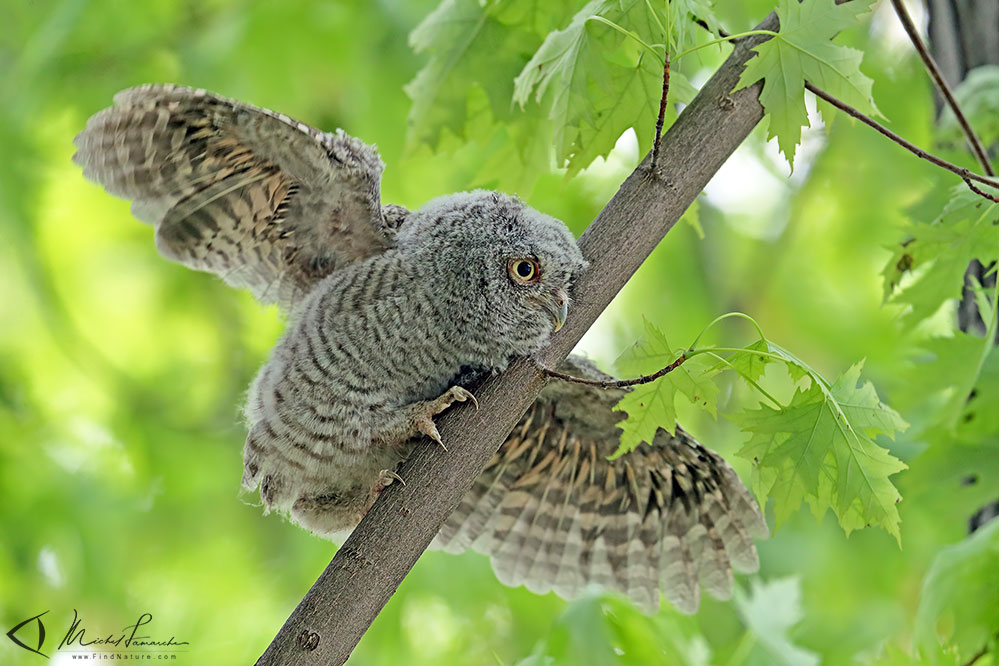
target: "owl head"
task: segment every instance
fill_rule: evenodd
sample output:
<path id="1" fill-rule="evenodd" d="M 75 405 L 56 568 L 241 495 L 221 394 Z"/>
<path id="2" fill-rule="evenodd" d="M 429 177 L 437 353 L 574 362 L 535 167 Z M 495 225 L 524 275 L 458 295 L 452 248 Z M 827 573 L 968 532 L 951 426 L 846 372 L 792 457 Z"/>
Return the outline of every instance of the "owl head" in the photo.
<path id="1" fill-rule="evenodd" d="M 498 353 L 506 357 L 529 354 L 543 346 L 552 332 L 562 327 L 568 314 L 572 283 L 586 265 L 574 238 L 563 222 L 530 208 L 514 196 L 479 190 L 443 196 L 433 200 L 407 218 L 397 237 L 398 248 L 413 259 L 410 264 L 419 273 L 421 281 L 431 286 L 439 303 L 444 303 L 458 333 L 471 339 L 490 340 Z"/>

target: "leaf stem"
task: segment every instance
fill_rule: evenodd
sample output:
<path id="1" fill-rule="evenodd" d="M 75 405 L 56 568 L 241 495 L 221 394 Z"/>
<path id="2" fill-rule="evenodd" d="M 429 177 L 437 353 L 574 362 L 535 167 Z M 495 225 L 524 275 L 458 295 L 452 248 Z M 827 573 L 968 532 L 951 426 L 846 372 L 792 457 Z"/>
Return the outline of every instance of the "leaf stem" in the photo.
<path id="1" fill-rule="evenodd" d="M 717 317 L 706 326 L 702 330 L 697 336 L 690 346 L 691 349 L 696 348 L 699 341 L 704 334 L 714 325 L 726 319 L 736 317 L 744 319 L 752 323 L 758 334 L 761 340 L 767 341 L 761 327 L 756 320 L 747 314 L 740 312 L 729 312 Z"/>
<path id="2" fill-rule="evenodd" d="M 705 350 L 704 353 L 715 358 L 728 366 L 732 370 L 738 374 L 749 383 L 758 391 L 776 405 L 779 411 L 783 411 L 784 406 L 758 383 L 746 374 L 737 368 L 727 359 L 710 351 Z"/>
<path id="3" fill-rule="evenodd" d="M 923 41 L 907 10 L 901 0 L 890 0 L 893 8 L 931 77 L 954 114 L 963 131 L 972 152 L 988 176 L 993 176 L 997 175 L 979 138 L 974 131 L 932 56 Z"/>
<path id="4" fill-rule="evenodd" d="M 646 49 L 658 60 L 660 56 L 658 52 L 650 45 L 643 40 L 635 33 L 622 27 L 610 20 L 598 15 L 594 15 L 587 18 L 586 21 L 596 21 L 604 24 L 610 27 L 624 35 L 634 40 L 639 44 Z"/>
<path id="5" fill-rule="evenodd" d="M 967 178 L 962 176 L 965 183 L 972 192 L 989 200 L 995 203 L 999 203 L 999 196 L 994 195 L 984 191 L 977 187 Z"/>
<path id="6" fill-rule="evenodd" d="M 685 50 L 674 57 L 674 60 L 678 60 L 683 57 L 699 50 L 703 48 L 753 35 L 769 35 L 774 38 L 780 33 L 769 30 L 752 30 L 731 35 L 727 35 L 696 46 Z"/>
<path id="7" fill-rule="evenodd" d="M 770 358 L 787 363 L 794 362 L 790 358 L 771 352 L 734 347 L 703 347 L 699 349 L 691 349 L 684 352 L 688 359 L 701 354 L 710 354 L 716 352 L 743 353 L 749 353 L 760 356 Z M 805 370 L 804 366 L 800 366 Z"/>
<path id="8" fill-rule="evenodd" d="M 669 36 L 669 32 L 667 28 L 659 18 L 658 14 L 652 5 L 651 0 L 645 0 L 646 7 L 660 31 L 663 34 L 664 42 L 668 42 Z M 666 0 L 665 6 L 666 10 L 666 19 L 669 20 L 668 11 L 668 0 Z"/>

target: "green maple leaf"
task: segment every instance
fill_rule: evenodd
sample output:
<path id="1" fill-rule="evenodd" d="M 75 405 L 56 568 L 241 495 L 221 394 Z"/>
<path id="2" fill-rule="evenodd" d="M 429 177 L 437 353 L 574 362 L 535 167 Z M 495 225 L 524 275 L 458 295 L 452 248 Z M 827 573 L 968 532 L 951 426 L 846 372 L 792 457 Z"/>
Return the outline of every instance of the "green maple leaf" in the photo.
<path id="1" fill-rule="evenodd" d="M 951 337 L 931 338 L 920 345 L 925 354 L 913 366 L 909 390 L 932 399 L 926 402 L 933 407 L 933 426 L 949 433 L 956 427 L 968 403 L 969 396 L 975 388 L 985 359 L 991 348 L 990 340 L 956 330 Z M 932 378 L 931 382 L 923 381 L 917 382 L 917 378 Z M 913 402 L 917 402 L 920 395 L 913 395 Z"/>
<path id="2" fill-rule="evenodd" d="M 763 503 L 767 497 L 774 497 L 774 509 L 778 525 L 798 509 L 803 501 L 807 501 L 818 518 L 831 507 L 846 532 L 873 524 L 879 525 L 900 540 L 898 512 L 895 505 L 901 498 L 888 477 L 907 467 L 871 439 L 880 433 L 890 437 L 909 426 L 896 412 L 882 403 L 870 382 L 858 387 L 862 364 L 856 364 L 829 386 L 813 375 L 810 387 L 797 391 L 788 405 L 779 411 L 766 406 L 733 417 L 751 437 L 738 454 L 754 461 L 754 488 Z"/>
<path id="3" fill-rule="evenodd" d="M 920 654 L 931 663 L 936 663 L 939 652 L 938 644 L 953 646 L 958 652 L 960 663 L 965 663 L 993 640 L 999 625 L 999 602 L 995 593 L 999 588 L 999 521 L 994 520 L 960 543 L 942 549 L 935 559 L 923 583 L 914 630 L 914 641 Z M 948 636 L 941 636 L 937 630 L 944 615 L 949 616 L 946 626 L 951 628 Z"/>
<path id="4" fill-rule="evenodd" d="M 735 604 L 740 616 L 748 631 L 755 637 L 757 645 L 753 650 L 759 654 L 747 663 L 765 663 L 786 666 L 817 666 L 820 661 L 818 655 L 795 645 L 788 635 L 791 629 L 805 617 L 802 608 L 800 582 L 798 578 L 792 577 L 764 582 L 757 580 L 751 581 L 751 590 L 748 596 L 740 589 L 736 589 Z"/>
<path id="5" fill-rule="evenodd" d="M 665 42 L 678 48 L 710 35 L 695 25 L 695 18 L 718 30 L 708 0 L 675 0 L 667 6 L 648 0 L 593 0 L 570 16 L 578 6 L 567 2 L 555 6 L 535 0 L 445 0 L 409 35 L 414 51 L 430 53 L 430 59 L 405 89 L 414 102 L 409 117 L 408 142 L 423 142 L 438 150 L 442 136 L 452 135 L 481 144 L 489 164 L 476 176 L 476 184 L 504 184 L 528 191 L 542 172 L 566 166 L 569 177 L 609 153 L 625 130 L 634 129 L 643 152 L 652 146 L 662 84 L 662 56 L 653 51 Z M 680 68 L 673 66 L 670 101 L 688 102 L 696 92 Z M 674 104 L 667 109 L 667 125 L 677 116 Z M 481 99 L 487 100 L 488 112 L 482 112 Z"/>
<path id="6" fill-rule="evenodd" d="M 760 339 L 744 348 L 747 352 L 734 354 L 730 357 L 716 366 L 719 370 L 730 369 L 734 370 L 749 381 L 759 382 L 762 378 L 766 371 L 766 367 L 776 360 L 768 355 L 764 355 L 758 352 L 768 353 L 770 349 L 768 340 Z"/>
<path id="7" fill-rule="evenodd" d="M 479 91 L 469 95 L 468 113 L 470 124 L 465 135 L 477 144 L 480 166 L 470 183 L 471 186 L 525 194 L 529 193 L 538 177 L 552 168 L 552 139 L 554 128 L 550 120 L 533 115 L 530 122 L 496 122 L 485 92 Z"/>
<path id="8" fill-rule="evenodd" d="M 477 86 L 485 91 L 496 118 L 505 118 L 511 115 L 510 102 L 513 91 L 513 79 L 537 44 L 537 34 L 505 21 L 503 11 L 510 3 L 481 3 L 476 0 L 445 0 L 410 33 L 410 45 L 415 52 L 430 52 L 431 58 L 404 89 L 413 101 L 408 120 L 410 141 L 422 141 L 436 147 L 443 129 L 463 137 L 468 118 L 467 103 L 470 91 Z"/>
<path id="9" fill-rule="evenodd" d="M 939 216 L 931 223 L 917 222 L 906 229 L 913 238 L 897 248 L 883 271 L 886 297 L 892 302 L 910 306 L 904 321 L 912 326 L 932 315 L 948 300 L 960 298 L 964 283 L 964 275 L 970 260 L 978 259 L 987 265 L 999 258 L 999 204 L 991 203 L 961 185 L 954 188 L 950 199 Z"/>
<path id="10" fill-rule="evenodd" d="M 986 350 L 982 359 L 982 339 L 975 336 L 974 340 L 978 342 L 977 355 L 978 364 L 973 394 L 971 390 L 964 393 L 960 408 L 960 416 L 955 420 L 958 424 L 958 436 L 980 441 L 991 442 L 991 447 L 999 452 L 999 442 L 993 436 L 999 431 L 999 410 L 994 407 L 999 404 L 999 354 L 994 353 L 995 345 Z M 995 459 L 999 465 L 999 455 Z"/>
<path id="11" fill-rule="evenodd" d="M 777 137 L 779 147 L 793 167 L 795 149 L 801 138 L 801 128 L 809 125 L 804 99 L 804 87 L 806 80 L 869 115 L 878 113 L 872 97 L 872 80 L 859 71 L 863 52 L 846 47 L 834 45 L 830 41 L 838 32 L 855 24 L 861 14 L 868 12 L 874 0 L 858 0 L 840 5 L 831 0 L 779 0 L 777 10 L 781 25 L 778 35 L 754 48 L 757 55 L 750 59 L 735 90 L 749 86 L 764 78 L 760 100 L 765 109 L 768 125 L 768 138 Z"/>
<path id="12" fill-rule="evenodd" d="M 653 382 L 637 386 L 615 406 L 615 410 L 627 412 L 628 417 L 617 425 L 622 430 L 620 447 L 614 455 L 619 455 L 634 449 L 642 442 L 651 442 L 659 427 L 674 434 L 676 426 L 675 400 L 678 394 L 715 415 L 718 389 L 713 380 L 716 371 L 705 362 L 702 355 L 687 361 L 676 369 Z M 638 376 L 655 372 L 676 360 L 680 353 L 671 347 L 664 334 L 646 320 L 644 336 L 619 358 L 615 368 L 624 376 Z"/>
<path id="13" fill-rule="evenodd" d="M 661 65 L 646 54 L 632 52 L 628 58 L 615 59 L 619 64 L 615 66 L 600 65 L 606 68 L 605 77 L 602 86 L 605 92 L 591 97 L 587 111 L 578 117 L 578 128 L 567 127 L 562 139 L 563 156 L 568 158 L 568 170 L 570 175 L 589 165 L 598 157 L 606 156 L 614 146 L 623 131 L 631 126 L 638 136 L 639 145 L 643 146 L 652 144 L 661 91 Z M 577 122 L 574 118 L 562 118 L 563 121 Z M 634 60 L 634 65 L 627 64 L 627 60 Z"/>
<path id="14" fill-rule="evenodd" d="M 670 52 L 674 54 L 681 52 L 693 45 L 704 29 L 701 25 L 697 24 L 695 20 L 703 21 L 711 35 L 719 37 L 721 28 L 711 8 L 711 3 L 706 0 L 668 0 L 669 25 L 672 31 L 669 37 Z"/>
<path id="15" fill-rule="evenodd" d="M 954 92 L 958 103 L 981 140 L 984 146 L 990 146 L 999 140 L 999 65 L 982 65 L 969 71 L 964 79 Z M 952 110 L 947 105 L 942 112 L 939 124 L 941 139 L 951 141 L 963 147 L 964 143 L 964 134 Z"/>
<path id="16" fill-rule="evenodd" d="M 596 157 L 607 155 L 625 130 L 635 128 L 641 146 L 651 145 L 662 86 L 662 62 L 627 36 L 594 18 L 601 17 L 634 34 L 647 43 L 663 42 L 658 20 L 646 0 L 592 0 L 579 11 L 565 28 L 550 33 L 514 81 L 514 102 L 524 109 L 532 98 L 556 127 L 554 146 L 558 165 L 567 164 L 570 176 L 590 164 Z"/>
<path id="17" fill-rule="evenodd" d="M 715 366 L 719 370 L 732 369 L 751 382 L 759 382 L 763 376 L 769 364 L 777 362 L 784 363 L 793 381 L 797 382 L 805 377 L 812 375 L 819 376 L 806 363 L 782 347 L 766 339 L 760 339 L 744 348 L 744 352 L 734 354 Z"/>

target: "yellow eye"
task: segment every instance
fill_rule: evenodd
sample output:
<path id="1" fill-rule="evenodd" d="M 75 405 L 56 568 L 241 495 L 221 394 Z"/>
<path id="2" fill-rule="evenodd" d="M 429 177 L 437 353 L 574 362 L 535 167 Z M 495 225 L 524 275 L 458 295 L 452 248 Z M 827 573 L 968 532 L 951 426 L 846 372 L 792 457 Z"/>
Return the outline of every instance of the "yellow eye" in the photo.
<path id="1" fill-rule="evenodd" d="M 511 277 L 517 282 L 525 284 L 530 284 L 536 282 L 540 276 L 540 267 L 536 259 L 530 258 L 518 258 L 512 259 L 508 262 L 508 271 Z"/>

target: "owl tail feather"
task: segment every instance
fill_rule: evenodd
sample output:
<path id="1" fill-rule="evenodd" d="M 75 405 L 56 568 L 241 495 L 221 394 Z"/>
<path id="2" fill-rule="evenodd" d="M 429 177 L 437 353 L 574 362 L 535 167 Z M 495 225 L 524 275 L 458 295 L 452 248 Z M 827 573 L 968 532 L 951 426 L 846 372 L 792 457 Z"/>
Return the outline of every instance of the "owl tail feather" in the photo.
<path id="1" fill-rule="evenodd" d="M 470 549 L 489 555 L 499 581 L 511 586 L 524 585 L 535 593 L 554 592 L 565 599 L 577 598 L 590 583 L 624 594 L 649 613 L 658 610 L 661 593 L 680 610 L 691 614 L 698 608 L 700 586 L 719 599 L 730 598 L 734 572 L 755 572 L 759 562 L 753 538 L 765 538 L 770 533 L 753 498 L 729 465 L 678 427 L 674 436 L 660 430 L 653 441 L 611 461 L 606 457 L 616 449 L 619 430 L 613 425 L 620 416 L 610 410 L 620 396 L 578 385 L 569 390 L 549 387 L 496 454 L 439 533 L 432 546 L 455 554 Z M 591 375 L 597 370 L 572 358 L 568 370 Z M 608 416 L 603 424 L 592 416 Z"/>

